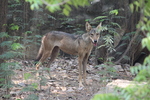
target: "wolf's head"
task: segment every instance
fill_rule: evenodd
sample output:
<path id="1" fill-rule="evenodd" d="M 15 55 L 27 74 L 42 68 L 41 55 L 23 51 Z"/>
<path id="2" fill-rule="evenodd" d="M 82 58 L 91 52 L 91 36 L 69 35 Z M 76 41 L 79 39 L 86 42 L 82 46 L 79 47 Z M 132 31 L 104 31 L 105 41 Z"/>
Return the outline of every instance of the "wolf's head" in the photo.
<path id="1" fill-rule="evenodd" d="M 101 22 L 96 28 L 92 28 L 90 24 L 87 22 L 86 21 L 86 25 L 85 25 L 87 33 L 88 33 L 89 37 L 94 45 L 95 47 L 97 44 L 100 36 L 100 32 Z"/>

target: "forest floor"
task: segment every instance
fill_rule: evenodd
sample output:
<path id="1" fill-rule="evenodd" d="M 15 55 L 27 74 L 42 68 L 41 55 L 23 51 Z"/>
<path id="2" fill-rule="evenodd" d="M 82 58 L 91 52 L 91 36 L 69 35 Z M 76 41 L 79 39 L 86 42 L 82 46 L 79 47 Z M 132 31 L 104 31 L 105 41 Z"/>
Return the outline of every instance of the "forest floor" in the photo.
<path id="1" fill-rule="evenodd" d="M 40 68 L 40 75 L 38 78 L 36 75 L 35 67 L 33 67 L 33 61 L 22 61 L 24 60 L 17 61 L 20 63 L 21 67 L 15 69 L 15 74 L 12 78 L 14 85 L 11 89 L 11 99 L 9 100 L 90 100 L 94 95 L 96 93 L 101 89 L 99 88 L 105 87 L 107 83 L 114 79 L 121 78 L 128 78 L 128 76 L 123 72 L 113 72 L 111 68 L 111 70 L 105 70 L 108 68 L 102 67 L 96 67 L 93 65 L 89 64 L 87 68 L 87 80 L 86 78 L 87 83 L 88 84 L 81 88 L 79 88 L 78 79 L 78 63 L 77 58 L 72 58 L 70 59 L 66 58 L 62 58 L 58 57 L 53 63 L 50 68 L 50 73 L 52 78 L 50 78 L 48 72 L 47 73 L 47 68 L 43 67 Z M 113 74 L 108 72 L 112 72 L 116 74 Z"/>

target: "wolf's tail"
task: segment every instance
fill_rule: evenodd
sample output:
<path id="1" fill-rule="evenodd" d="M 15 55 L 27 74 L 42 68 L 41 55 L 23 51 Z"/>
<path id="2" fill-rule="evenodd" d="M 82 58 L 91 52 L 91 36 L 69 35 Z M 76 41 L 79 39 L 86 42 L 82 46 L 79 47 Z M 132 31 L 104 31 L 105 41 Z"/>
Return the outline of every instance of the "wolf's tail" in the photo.
<path id="1" fill-rule="evenodd" d="M 41 41 L 41 45 L 37 56 L 35 60 L 34 59 L 35 63 L 36 65 L 37 63 L 41 58 L 43 54 L 44 50 L 44 41 L 45 37 L 44 35 Z"/>

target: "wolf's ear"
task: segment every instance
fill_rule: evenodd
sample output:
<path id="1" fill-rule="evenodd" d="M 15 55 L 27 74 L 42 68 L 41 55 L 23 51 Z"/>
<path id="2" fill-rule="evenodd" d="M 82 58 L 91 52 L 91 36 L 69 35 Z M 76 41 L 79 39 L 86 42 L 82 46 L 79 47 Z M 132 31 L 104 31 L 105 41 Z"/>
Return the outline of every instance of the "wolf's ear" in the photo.
<path id="1" fill-rule="evenodd" d="M 86 27 L 86 31 L 88 32 L 93 28 L 91 26 L 87 21 L 85 27 Z"/>
<path id="2" fill-rule="evenodd" d="M 102 24 L 102 22 L 95 28 L 98 30 L 99 30 Z"/>

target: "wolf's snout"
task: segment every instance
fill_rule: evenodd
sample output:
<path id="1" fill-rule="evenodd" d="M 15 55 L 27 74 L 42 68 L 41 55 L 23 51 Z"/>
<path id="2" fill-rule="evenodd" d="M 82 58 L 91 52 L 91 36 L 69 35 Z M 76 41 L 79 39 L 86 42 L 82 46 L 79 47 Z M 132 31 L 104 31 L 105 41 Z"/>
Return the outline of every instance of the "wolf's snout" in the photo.
<path id="1" fill-rule="evenodd" d="M 94 40 L 94 43 L 97 43 L 97 40 Z"/>
<path id="2" fill-rule="evenodd" d="M 95 47 L 97 44 L 97 40 L 94 40 L 93 43 Z"/>

